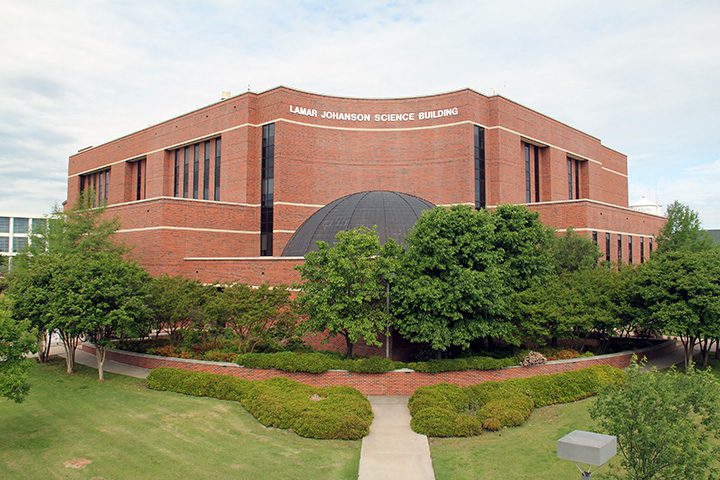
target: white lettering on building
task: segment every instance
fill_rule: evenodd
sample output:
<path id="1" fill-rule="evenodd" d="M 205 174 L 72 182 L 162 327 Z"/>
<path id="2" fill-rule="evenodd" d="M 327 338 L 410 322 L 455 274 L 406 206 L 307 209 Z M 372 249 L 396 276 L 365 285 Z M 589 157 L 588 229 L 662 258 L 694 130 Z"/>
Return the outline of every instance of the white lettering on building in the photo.
<path id="1" fill-rule="evenodd" d="M 333 120 L 337 120 L 357 122 L 368 122 L 372 121 L 380 123 L 403 122 L 418 120 L 429 120 L 459 115 L 459 107 L 454 107 L 427 111 L 394 113 L 378 113 L 374 114 L 366 113 L 329 111 L 327 110 L 319 111 L 315 109 L 293 105 L 290 105 L 289 109 L 290 113 L 311 117 Z"/>

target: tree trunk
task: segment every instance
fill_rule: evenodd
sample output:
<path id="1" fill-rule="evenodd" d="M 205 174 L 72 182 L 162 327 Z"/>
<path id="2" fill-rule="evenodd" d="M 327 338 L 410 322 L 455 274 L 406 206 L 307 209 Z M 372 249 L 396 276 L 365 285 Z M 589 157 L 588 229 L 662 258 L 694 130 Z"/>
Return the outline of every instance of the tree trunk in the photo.
<path id="1" fill-rule="evenodd" d="M 680 337 L 683 345 L 684 351 L 685 361 L 684 361 L 686 370 L 690 365 L 692 363 L 694 348 L 696 341 L 695 337 L 690 336 L 686 337 Z"/>
<path id="2" fill-rule="evenodd" d="M 716 338 L 718 339 L 715 339 L 715 344 L 716 348 L 715 353 L 715 358 L 718 360 L 720 360 L 720 338 Z"/>
<path id="3" fill-rule="evenodd" d="M 103 382 L 104 378 L 104 365 L 106 353 L 105 347 L 96 344 L 96 356 L 98 371 L 98 380 Z"/>
<path id="4" fill-rule="evenodd" d="M 48 358 L 48 354 L 50 341 L 48 331 L 43 331 L 38 334 L 37 340 L 37 344 L 38 354 L 37 361 L 40 363 L 46 363 Z"/>
<path id="5" fill-rule="evenodd" d="M 701 360 L 703 368 L 707 368 L 709 364 L 709 356 L 710 350 L 712 346 L 712 342 L 706 338 L 699 341 L 699 347 L 700 345 Z"/>
<path id="6" fill-rule="evenodd" d="M 60 333 L 66 355 L 65 356 L 67 371 L 68 374 L 74 374 L 75 358 L 75 354 L 79 341 L 79 337 L 74 336 L 61 332 Z"/>
<path id="7" fill-rule="evenodd" d="M 52 331 L 48 331 L 47 334 L 47 339 L 45 343 L 45 349 L 42 354 L 43 358 L 42 362 L 46 362 L 49 360 L 52 338 Z"/>
<path id="8" fill-rule="evenodd" d="M 353 358 L 353 342 L 350 341 L 349 336 L 346 332 L 345 334 L 342 334 L 345 336 L 346 344 L 346 354 L 348 358 Z"/>

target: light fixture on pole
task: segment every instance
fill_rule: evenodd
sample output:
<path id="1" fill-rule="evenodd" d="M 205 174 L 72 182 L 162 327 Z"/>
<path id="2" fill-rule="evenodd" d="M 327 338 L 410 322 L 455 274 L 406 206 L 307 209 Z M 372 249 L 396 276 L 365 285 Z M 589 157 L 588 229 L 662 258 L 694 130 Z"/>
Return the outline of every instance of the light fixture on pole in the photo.
<path id="1" fill-rule="evenodd" d="M 591 472 L 589 467 L 585 469 L 581 468 L 578 464 L 597 466 L 602 466 L 615 456 L 617 452 L 617 436 L 607 435 L 579 430 L 575 430 L 557 441 L 557 454 L 558 458 L 574 462 L 581 472 L 581 479 L 591 479 Z"/>

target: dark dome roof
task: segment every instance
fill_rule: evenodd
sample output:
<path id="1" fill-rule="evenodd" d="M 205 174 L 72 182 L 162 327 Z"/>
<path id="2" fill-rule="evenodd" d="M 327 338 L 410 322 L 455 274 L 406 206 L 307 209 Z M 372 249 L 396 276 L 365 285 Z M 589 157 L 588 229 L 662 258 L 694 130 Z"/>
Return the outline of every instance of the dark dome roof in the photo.
<path id="1" fill-rule="evenodd" d="M 282 256 L 302 256 L 311 251 L 317 250 L 316 242 L 321 240 L 333 245 L 337 232 L 349 230 L 362 226 L 370 227 L 377 226 L 380 242 L 384 244 L 389 237 L 403 244 L 407 233 L 412 228 L 423 211 L 435 207 L 432 203 L 418 197 L 393 191 L 367 191 L 352 194 L 335 200 L 310 216 L 296 231 L 284 249 Z"/>

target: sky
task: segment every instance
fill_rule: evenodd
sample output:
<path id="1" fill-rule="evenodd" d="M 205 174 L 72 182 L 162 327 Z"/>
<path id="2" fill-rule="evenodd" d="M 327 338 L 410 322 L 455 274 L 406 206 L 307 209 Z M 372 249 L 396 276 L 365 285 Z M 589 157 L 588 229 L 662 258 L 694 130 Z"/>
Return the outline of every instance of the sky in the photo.
<path id="1" fill-rule="evenodd" d="M 439 93 L 468 87 L 485 94 L 499 94 L 602 139 L 604 145 L 628 154 L 630 204 L 644 196 L 662 205 L 678 200 L 699 211 L 705 227 L 720 229 L 720 1 L 449 1 L 272 1 L 87 1 L 1 0 L 0 17 L 0 211 L 46 213 L 66 199 L 67 157 L 83 147 L 98 144 L 220 100 L 221 91 L 258 92 L 280 85 L 318 93 L 362 97 L 398 97 Z"/>

